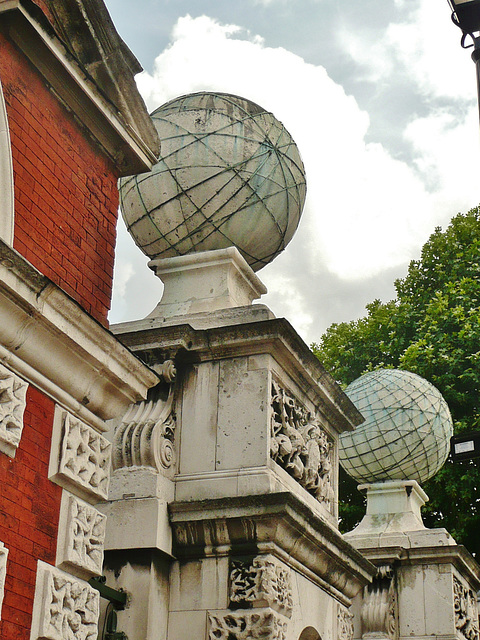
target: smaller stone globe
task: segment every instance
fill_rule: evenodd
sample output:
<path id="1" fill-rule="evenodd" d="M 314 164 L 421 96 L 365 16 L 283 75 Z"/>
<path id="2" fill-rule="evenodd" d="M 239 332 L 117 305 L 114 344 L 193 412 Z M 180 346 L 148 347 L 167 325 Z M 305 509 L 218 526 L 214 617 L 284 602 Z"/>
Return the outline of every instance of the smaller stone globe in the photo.
<path id="1" fill-rule="evenodd" d="M 365 421 L 352 432 L 343 433 L 340 438 L 339 456 L 341 465 L 350 476 L 362 484 L 395 480 L 415 480 L 422 483 L 434 476 L 443 465 L 448 455 L 453 428 L 450 412 L 446 403 L 439 391 L 430 383 L 418 375 L 405 371 L 385 369 L 365 374 L 347 387 L 346 394 L 365 417 Z"/>
<path id="2" fill-rule="evenodd" d="M 304 204 L 306 192 L 305 172 L 297 146 L 283 124 L 270 113 L 251 101 L 234 95 L 211 92 L 202 92 L 179 97 L 156 109 L 151 115 L 161 141 L 161 154 L 158 162 L 149 173 L 121 179 L 119 183 L 121 211 L 128 229 L 141 250 L 152 259 L 165 258 L 235 246 L 255 272 L 269 263 L 287 246 L 298 225 Z"/>

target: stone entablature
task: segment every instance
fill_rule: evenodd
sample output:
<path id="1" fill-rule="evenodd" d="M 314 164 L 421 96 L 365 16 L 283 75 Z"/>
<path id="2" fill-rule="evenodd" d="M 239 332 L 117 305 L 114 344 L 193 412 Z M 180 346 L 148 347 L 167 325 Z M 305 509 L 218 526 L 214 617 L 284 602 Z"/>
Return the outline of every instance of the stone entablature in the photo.
<path id="1" fill-rule="evenodd" d="M 0 364 L 0 450 L 13 458 L 20 442 L 23 429 L 23 417 L 26 404 L 26 395 L 28 383 L 5 367 Z"/>
<path id="2" fill-rule="evenodd" d="M 31 635 L 31 640 L 97 640 L 100 596 L 88 583 L 78 579 L 39 560 L 38 565 Z"/>

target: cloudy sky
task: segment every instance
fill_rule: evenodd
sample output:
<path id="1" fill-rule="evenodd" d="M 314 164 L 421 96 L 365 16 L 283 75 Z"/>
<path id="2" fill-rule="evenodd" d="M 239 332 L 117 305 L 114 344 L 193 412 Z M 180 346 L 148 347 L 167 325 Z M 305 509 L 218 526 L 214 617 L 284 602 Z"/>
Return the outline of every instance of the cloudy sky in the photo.
<path id="1" fill-rule="evenodd" d="M 286 250 L 259 274 L 270 292 L 261 299 L 280 317 L 286 317 L 308 343 L 317 340 L 332 322 L 348 321 L 364 315 L 364 305 L 377 297 L 385 301 L 394 297 L 393 281 L 405 275 L 409 260 L 419 257 L 421 247 L 436 226 L 446 227 L 451 217 L 480 203 L 480 141 L 474 64 L 459 43 L 461 32 L 451 23 L 448 0 L 139 0 L 105 0 L 118 31 L 146 69 L 136 80 L 150 111 L 176 96 L 195 91 L 216 90 L 244 96 L 273 112 L 289 130 L 299 147 L 307 172 L 308 197 L 298 232 Z M 119 224 L 112 323 L 145 317 L 161 298 L 162 285 L 146 267 L 147 260 Z"/>

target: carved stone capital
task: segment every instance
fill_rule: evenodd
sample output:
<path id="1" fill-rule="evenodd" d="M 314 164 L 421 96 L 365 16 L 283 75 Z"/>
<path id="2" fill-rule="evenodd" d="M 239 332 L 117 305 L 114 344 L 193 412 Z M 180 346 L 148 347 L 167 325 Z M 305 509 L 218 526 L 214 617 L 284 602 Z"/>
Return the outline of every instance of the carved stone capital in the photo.
<path id="1" fill-rule="evenodd" d="M 246 611 L 234 611 L 220 614 L 209 612 L 208 617 L 208 640 L 251 640 L 255 639 L 268 640 L 286 640 L 287 622 L 281 615 L 269 608 Z"/>
<path id="2" fill-rule="evenodd" d="M 269 607 L 290 618 L 292 614 L 293 604 L 290 569 L 272 555 L 256 556 L 250 560 L 232 560 L 230 575 L 230 600 L 231 606 L 246 608 L 251 607 Z"/>
<path id="3" fill-rule="evenodd" d="M 334 509 L 335 495 L 333 475 L 333 442 L 321 426 L 319 420 L 304 407 L 289 393 L 276 382 L 272 380 L 271 415 L 271 458 L 297 480 L 302 486 L 319 500 L 332 514 Z"/>
<path id="4" fill-rule="evenodd" d="M 383 565 L 378 567 L 376 576 L 371 584 L 365 587 L 362 608 L 361 607 L 362 638 L 366 639 L 371 638 L 386 638 L 393 640 L 397 637 L 397 604 L 395 578 L 395 573 L 392 565 Z"/>
<path id="5" fill-rule="evenodd" d="M 150 392 L 147 400 L 131 406 L 115 431 L 113 462 L 114 469 L 125 467 L 144 466 L 153 468 L 166 475 L 174 469 L 176 461 L 176 454 L 174 440 L 175 436 L 176 422 L 174 410 L 174 388 L 171 384 L 166 390 L 164 386 L 159 385 Z M 165 365 L 163 375 L 172 380 L 176 374 L 172 362 L 168 361 Z"/>

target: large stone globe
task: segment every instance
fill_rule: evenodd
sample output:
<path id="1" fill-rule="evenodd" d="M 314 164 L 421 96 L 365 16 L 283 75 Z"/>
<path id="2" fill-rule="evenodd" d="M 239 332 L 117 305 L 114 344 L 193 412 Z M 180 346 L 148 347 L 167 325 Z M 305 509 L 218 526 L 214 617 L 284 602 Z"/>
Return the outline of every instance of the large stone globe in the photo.
<path id="1" fill-rule="evenodd" d="M 183 96 L 169 102 L 154 111 L 152 117 L 161 141 L 161 157 L 151 172 L 120 180 L 120 200 L 122 213 L 128 228 L 138 246 L 151 258 L 164 258 L 235 246 L 255 271 L 272 261 L 286 246 L 293 236 L 299 222 L 306 194 L 306 182 L 303 164 L 296 145 L 285 127 L 271 114 L 249 100 L 228 94 L 205 92 Z"/>
<path id="2" fill-rule="evenodd" d="M 346 394 L 365 417 L 365 421 L 352 432 L 343 433 L 340 438 L 340 462 L 347 473 L 359 482 L 368 483 L 392 480 L 415 480 L 421 484 L 429 479 L 442 467 L 449 453 L 449 442 L 453 432 L 452 420 L 447 404 L 438 390 L 426 380 L 415 374 L 405 371 L 384 369 L 365 374 L 347 387 Z"/>

